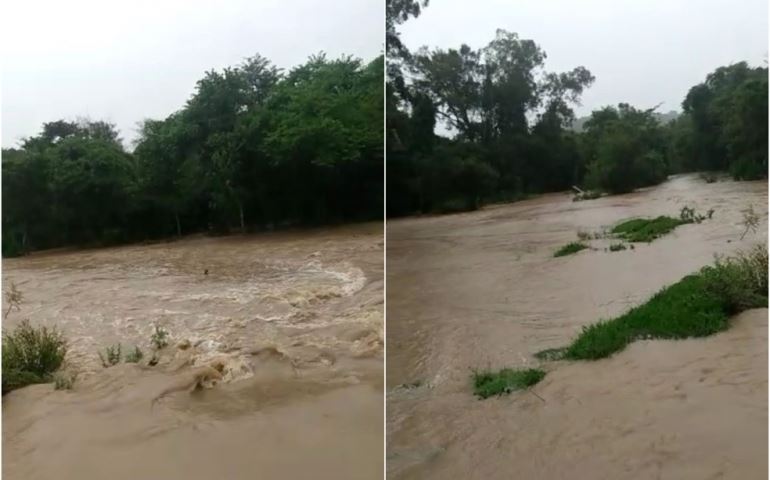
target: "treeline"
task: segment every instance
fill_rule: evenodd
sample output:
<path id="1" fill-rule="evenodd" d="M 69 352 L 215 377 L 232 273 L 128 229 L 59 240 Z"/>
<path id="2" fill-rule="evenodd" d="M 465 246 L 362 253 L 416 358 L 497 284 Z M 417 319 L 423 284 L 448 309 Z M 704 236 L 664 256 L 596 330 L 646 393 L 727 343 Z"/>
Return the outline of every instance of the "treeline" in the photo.
<path id="1" fill-rule="evenodd" d="M 707 77 L 705 82 L 692 88 L 683 103 L 683 114 L 665 126 L 658 121 L 655 108 L 639 109 L 625 103 L 594 111 L 578 133 L 571 128 L 575 119 L 573 108 L 595 77 L 582 65 L 563 73 L 548 72 L 543 69 L 546 54 L 535 42 L 501 29 L 487 46 L 477 50 L 463 44 L 457 49 L 421 49 L 412 53 L 400 42 L 397 26 L 420 13 L 427 1 L 388 0 L 387 47 L 388 59 L 386 94 L 388 215 L 475 209 L 485 202 L 516 199 L 534 193 L 567 190 L 573 185 L 613 193 L 622 193 L 661 182 L 671 173 L 701 170 L 728 170 L 738 179 L 754 179 L 767 177 L 767 68 L 750 68 L 745 62 L 718 69 Z M 439 125 L 450 131 L 452 138 L 434 133 Z"/>
<path id="2" fill-rule="evenodd" d="M 383 218 L 383 87 L 384 61 L 382 55 L 367 64 L 349 56 L 332 61 L 321 54 L 285 74 L 260 55 L 249 59 L 235 67 L 206 73 L 183 108 L 163 120 L 144 120 L 133 153 L 125 150 L 114 125 L 99 121 L 57 121 L 44 124 L 40 134 L 23 141 L 20 148 L 2 150 L 3 255 L 13 255 L 32 250 L 68 245 L 96 245 L 152 239 L 203 231 L 224 232 Z"/>

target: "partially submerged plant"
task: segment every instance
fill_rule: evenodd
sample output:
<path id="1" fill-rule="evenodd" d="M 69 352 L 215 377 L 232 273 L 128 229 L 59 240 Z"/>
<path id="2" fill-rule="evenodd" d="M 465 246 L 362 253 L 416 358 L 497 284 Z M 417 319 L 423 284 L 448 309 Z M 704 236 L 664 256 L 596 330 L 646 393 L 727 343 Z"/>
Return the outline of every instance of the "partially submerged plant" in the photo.
<path id="1" fill-rule="evenodd" d="M 759 223 L 759 217 L 757 213 L 753 210 L 753 205 L 750 205 L 746 210 L 742 211 L 743 216 L 743 220 L 742 224 L 744 225 L 745 229 L 740 239 L 743 240 L 745 236 L 750 229 L 754 233 L 756 233 Z"/>
<path id="2" fill-rule="evenodd" d="M 122 358 L 121 345 L 120 343 L 112 345 L 105 348 L 104 356 L 100 350 L 98 353 L 103 367 L 107 368 L 115 365 L 119 363 Z"/>
<path id="3" fill-rule="evenodd" d="M 156 350 L 160 350 L 164 348 L 169 345 L 168 338 L 169 334 L 164 328 L 156 325 L 155 330 L 151 337 L 151 342 Z"/>
<path id="4" fill-rule="evenodd" d="M 128 352 L 125 356 L 125 363 L 138 363 L 142 359 L 144 355 L 141 349 L 137 346 L 135 346 L 134 350 Z"/>
<path id="5" fill-rule="evenodd" d="M 554 257 L 558 257 L 567 255 L 575 253 L 585 249 L 589 248 L 588 245 L 578 242 L 572 242 L 562 247 L 554 253 Z"/>
<path id="6" fill-rule="evenodd" d="M 64 360 L 67 350 L 67 345 L 60 331 L 56 328 L 38 327 L 32 327 L 27 319 L 25 320 L 10 333 L 4 334 L 2 340 L 2 390 L 3 394 L 30 384 L 45 383 L 51 380 L 51 375 L 60 368 Z"/>
<path id="7" fill-rule="evenodd" d="M 543 370 L 537 369 L 525 369 L 517 370 L 506 368 L 495 372 L 490 370 L 478 371 L 473 371 L 474 394 L 480 398 L 485 399 L 491 396 L 507 394 L 513 391 L 528 388 L 538 383 L 544 378 L 546 374 Z"/>
<path id="8" fill-rule="evenodd" d="M 22 292 L 18 290 L 14 282 L 10 282 L 10 286 L 9 287 L 4 294 L 4 298 L 6 305 L 6 309 L 3 316 L 4 319 L 8 317 L 9 313 L 13 310 L 20 311 L 20 305 L 23 300 L 23 296 Z"/>
<path id="9" fill-rule="evenodd" d="M 77 378 L 77 372 L 58 372 L 53 375 L 54 385 L 54 390 L 69 390 L 73 389 L 75 382 Z"/>

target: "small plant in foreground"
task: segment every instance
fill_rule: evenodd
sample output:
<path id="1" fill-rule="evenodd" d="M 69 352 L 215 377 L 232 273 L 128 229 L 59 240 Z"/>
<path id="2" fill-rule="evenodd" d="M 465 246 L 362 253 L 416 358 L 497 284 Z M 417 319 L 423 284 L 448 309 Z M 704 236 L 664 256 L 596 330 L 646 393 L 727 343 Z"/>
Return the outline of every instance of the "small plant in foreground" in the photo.
<path id="1" fill-rule="evenodd" d="M 9 287 L 6 291 L 4 295 L 4 299 L 6 303 L 6 309 L 3 316 L 4 319 L 8 317 L 9 313 L 13 310 L 20 311 L 20 305 L 23 300 L 23 296 L 22 292 L 18 290 L 15 283 L 11 282 Z"/>
<path id="2" fill-rule="evenodd" d="M 67 345 L 61 333 L 55 328 L 50 329 L 46 327 L 33 327 L 26 319 L 10 333 L 2 335 L 2 394 L 30 384 L 45 383 L 51 380 L 51 375 L 61 367 L 67 351 Z"/>
<path id="3" fill-rule="evenodd" d="M 128 352 L 125 356 L 125 363 L 138 363 L 142 359 L 144 355 L 141 349 L 137 346 L 135 346 L 134 350 Z"/>
<path id="4" fill-rule="evenodd" d="M 73 389 L 75 382 L 77 378 L 77 373 L 73 372 L 58 372 L 53 375 L 54 385 L 54 390 L 69 390 Z"/>
<path id="5" fill-rule="evenodd" d="M 750 229 L 754 233 L 756 233 L 759 223 L 759 217 L 754 210 L 751 204 L 748 209 L 747 209 L 742 212 L 743 216 L 743 220 L 742 224 L 744 225 L 745 229 L 743 233 L 740 238 L 742 241 Z"/>
<path id="6" fill-rule="evenodd" d="M 120 343 L 106 347 L 103 355 L 101 351 L 98 352 L 103 367 L 107 368 L 113 366 L 121 362 L 122 356 L 122 348 Z"/>
<path id="7" fill-rule="evenodd" d="M 474 394 L 480 398 L 485 399 L 491 396 L 507 394 L 513 391 L 528 388 L 540 382 L 546 375 L 544 371 L 539 369 L 529 369 L 517 370 L 507 368 L 497 371 L 473 371 Z"/>
<path id="8" fill-rule="evenodd" d="M 554 257 L 559 257 L 564 256 L 578 252 L 584 249 L 589 248 L 588 245 L 578 242 L 572 242 L 562 247 L 554 253 Z"/>
<path id="9" fill-rule="evenodd" d="M 155 330 L 151 337 L 151 342 L 156 350 L 160 350 L 168 346 L 168 338 L 169 334 L 164 328 L 156 325 Z"/>
<path id="10" fill-rule="evenodd" d="M 614 243 L 609 246 L 609 250 L 612 252 L 621 251 L 621 250 L 625 250 L 628 248 L 622 243 Z"/>

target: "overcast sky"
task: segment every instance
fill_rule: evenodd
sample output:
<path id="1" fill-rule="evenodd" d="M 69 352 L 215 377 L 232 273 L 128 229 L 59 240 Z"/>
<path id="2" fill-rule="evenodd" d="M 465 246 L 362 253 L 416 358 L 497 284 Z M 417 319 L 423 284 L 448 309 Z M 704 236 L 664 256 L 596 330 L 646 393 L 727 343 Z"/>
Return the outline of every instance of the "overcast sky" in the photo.
<path id="1" fill-rule="evenodd" d="M 384 31 L 384 0 L 229 0 L 220 2 L 192 0 L 136 0 L 120 2 L 76 0 L 58 1 L 21 0 L 3 3 L 0 28 L 2 126 L 2 147 L 15 146 L 19 139 L 38 133 L 43 122 L 87 116 L 94 120 L 103 119 L 116 123 L 126 141 L 136 137 L 136 123 L 146 118 L 163 118 L 183 105 L 206 70 L 238 64 L 245 57 L 260 53 L 279 67 L 288 68 L 304 62 L 308 56 L 322 50 L 332 57 L 350 53 L 369 61 L 382 52 Z"/>
<path id="2" fill-rule="evenodd" d="M 424 45 L 431 47 L 456 48 L 465 42 L 475 49 L 484 46 L 493 39 L 496 29 L 501 28 L 518 33 L 521 38 L 534 40 L 547 54 L 545 69 L 558 72 L 569 70 L 579 65 L 587 67 L 597 79 L 592 87 L 583 94 L 582 106 L 575 109 L 579 117 L 605 105 L 626 102 L 641 108 L 649 108 L 664 101 L 659 111 L 681 110 L 681 103 L 690 87 L 704 80 L 706 75 L 717 67 L 744 60 L 755 66 L 764 66 L 768 49 L 768 0 L 472 0 L 432 0 L 419 18 L 410 20 L 401 26 L 402 40 L 412 51 Z"/>

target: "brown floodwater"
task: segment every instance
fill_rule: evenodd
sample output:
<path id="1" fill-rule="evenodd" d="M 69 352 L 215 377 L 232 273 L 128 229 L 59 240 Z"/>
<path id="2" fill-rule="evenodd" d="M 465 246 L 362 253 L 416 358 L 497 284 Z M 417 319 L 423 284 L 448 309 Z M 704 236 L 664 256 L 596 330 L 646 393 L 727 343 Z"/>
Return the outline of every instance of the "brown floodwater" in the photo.
<path id="1" fill-rule="evenodd" d="M 630 194 L 574 203 L 569 194 L 551 194 L 513 204 L 494 206 L 470 213 L 389 221 L 387 228 L 387 469 L 389 479 L 671 479 L 682 480 L 766 478 L 767 472 L 768 426 L 767 309 L 750 310 L 736 317 L 730 330 L 707 338 L 676 341 L 639 341 L 612 357 L 594 362 L 543 362 L 548 375 L 531 390 L 481 401 L 472 397 L 471 378 L 472 369 L 539 366 L 534 352 L 567 344 L 585 325 L 617 315 L 649 298 L 655 291 L 712 262 L 715 254 L 728 254 L 767 241 L 767 183 L 722 181 L 709 185 L 694 175 L 674 177 L 662 185 Z M 714 208 L 713 219 L 681 227 L 649 244 L 637 244 L 634 250 L 607 252 L 608 240 L 590 240 L 595 249 L 555 259 L 552 254 L 561 246 L 577 239 L 577 231 L 599 232 L 628 217 L 668 215 L 677 216 L 684 205 L 703 212 Z M 742 241 L 742 211 L 752 205 L 762 220 L 757 231 L 747 233 Z"/>
<path id="2" fill-rule="evenodd" d="M 383 471 L 383 229 L 380 223 L 317 230 L 219 238 L 194 238 L 168 243 L 79 251 L 44 252 L 2 262 L 4 287 L 13 282 L 24 296 L 19 312 L 13 311 L 4 323 L 5 330 L 28 318 L 33 325 L 58 326 L 69 341 L 66 370 L 79 373 L 73 391 L 55 391 L 50 383 L 17 390 L 3 397 L 3 478 L 11 480 L 159 478 L 168 480 L 281 478 L 379 479 Z M 152 406 L 151 399 L 168 387 L 188 377 L 194 369 L 216 360 L 224 362 L 223 381 L 191 393 L 182 390 L 165 396 Z M 146 353 L 143 362 L 103 368 L 97 351 L 120 341 L 125 352 L 137 345 Z M 170 345 L 160 351 L 157 366 L 147 366 L 155 325 L 169 331 Z"/>

